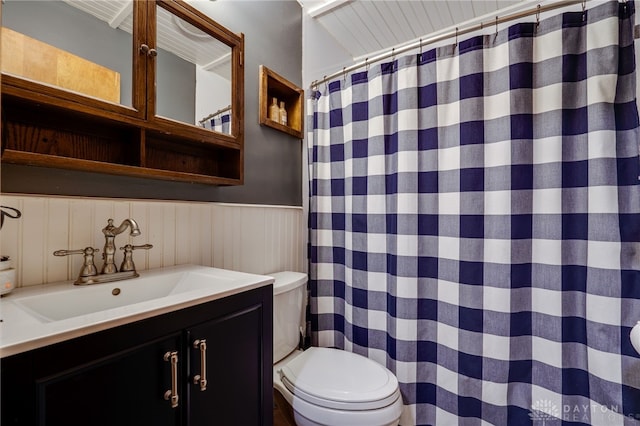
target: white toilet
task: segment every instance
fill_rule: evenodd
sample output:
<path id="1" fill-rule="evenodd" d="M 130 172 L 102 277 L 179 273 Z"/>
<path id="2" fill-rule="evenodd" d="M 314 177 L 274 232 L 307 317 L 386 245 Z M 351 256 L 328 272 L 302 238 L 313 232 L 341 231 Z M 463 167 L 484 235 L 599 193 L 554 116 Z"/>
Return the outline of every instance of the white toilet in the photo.
<path id="1" fill-rule="evenodd" d="M 312 347 L 304 351 L 298 350 L 300 332 L 304 322 L 304 311 L 306 303 L 306 274 L 294 272 L 281 272 L 270 275 L 275 278 L 274 287 L 274 387 L 293 409 L 295 423 L 300 426 L 387 426 L 398 425 L 403 405 L 397 379 L 387 368 L 361 355 L 337 349 Z"/>

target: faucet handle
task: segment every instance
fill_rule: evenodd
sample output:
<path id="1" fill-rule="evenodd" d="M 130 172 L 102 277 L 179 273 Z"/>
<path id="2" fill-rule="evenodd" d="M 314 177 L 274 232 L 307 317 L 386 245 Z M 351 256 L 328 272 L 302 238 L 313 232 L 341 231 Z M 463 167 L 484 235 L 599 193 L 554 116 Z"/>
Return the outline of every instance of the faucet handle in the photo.
<path id="1" fill-rule="evenodd" d="M 135 245 L 127 244 L 123 247 L 119 248 L 125 252 L 123 261 L 120 267 L 121 272 L 131 271 L 135 271 L 135 265 L 133 261 L 132 255 L 132 251 L 138 249 L 145 249 L 147 250 L 153 248 L 153 245 L 149 244 L 139 245 Z"/>
<path id="2" fill-rule="evenodd" d="M 133 250 L 139 249 L 143 249 L 147 250 L 153 248 L 153 245 L 149 244 L 146 244 L 142 245 L 132 245 L 131 248 Z M 122 247 L 121 249 L 123 249 Z"/>
<path id="3" fill-rule="evenodd" d="M 53 252 L 54 257 L 55 256 L 65 256 L 74 254 L 78 254 L 91 255 L 97 252 L 99 252 L 99 249 L 94 248 L 90 247 L 87 247 L 83 249 L 73 250 L 58 250 Z"/>
<path id="4" fill-rule="evenodd" d="M 83 277 L 91 277 L 97 275 L 97 270 L 94 263 L 94 254 L 100 250 L 92 247 L 85 247 L 87 248 L 76 250 L 58 250 L 53 253 L 56 256 L 65 256 L 75 254 L 84 254 L 84 262 L 79 275 L 77 283 Z"/>

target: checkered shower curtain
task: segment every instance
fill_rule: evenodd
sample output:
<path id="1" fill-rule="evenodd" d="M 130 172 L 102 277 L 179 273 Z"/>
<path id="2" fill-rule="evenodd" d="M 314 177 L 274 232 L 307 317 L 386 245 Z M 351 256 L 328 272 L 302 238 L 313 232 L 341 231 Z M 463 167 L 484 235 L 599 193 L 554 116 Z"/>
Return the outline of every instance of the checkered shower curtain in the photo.
<path id="1" fill-rule="evenodd" d="M 229 134 L 231 133 L 231 111 L 225 114 L 211 119 L 204 123 L 203 126 L 204 128 L 218 132 Z"/>
<path id="2" fill-rule="evenodd" d="M 558 14 L 540 22 L 515 24 L 500 31 L 407 57 L 342 77 L 313 91 L 308 107 L 310 195 L 310 252 L 311 318 L 315 345 L 337 347 L 363 354 L 389 367 L 398 377 L 405 405 L 402 425 L 553 425 L 557 424 L 640 425 L 640 358 L 629 342 L 629 331 L 640 317 L 640 207 L 638 143 L 639 139 L 633 35 L 634 5 L 610 2 L 582 11 Z"/>
<path id="3" fill-rule="evenodd" d="M 211 119 L 212 130 L 227 134 L 231 134 L 231 114 L 230 112 L 215 118 Z"/>

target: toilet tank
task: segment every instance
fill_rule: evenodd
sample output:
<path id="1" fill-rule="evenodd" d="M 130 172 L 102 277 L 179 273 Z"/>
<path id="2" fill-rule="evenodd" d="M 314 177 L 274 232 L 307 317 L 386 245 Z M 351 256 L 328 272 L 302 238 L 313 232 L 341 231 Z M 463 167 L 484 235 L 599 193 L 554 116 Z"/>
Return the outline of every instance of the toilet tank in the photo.
<path id="1" fill-rule="evenodd" d="M 303 273 L 286 271 L 270 274 L 275 280 L 273 284 L 273 292 L 274 296 L 273 307 L 273 340 L 273 360 L 274 364 L 282 359 L 298 347 L 301 330 L 304 330 L 305 323 L 306 291 L 307 275 Z"/>

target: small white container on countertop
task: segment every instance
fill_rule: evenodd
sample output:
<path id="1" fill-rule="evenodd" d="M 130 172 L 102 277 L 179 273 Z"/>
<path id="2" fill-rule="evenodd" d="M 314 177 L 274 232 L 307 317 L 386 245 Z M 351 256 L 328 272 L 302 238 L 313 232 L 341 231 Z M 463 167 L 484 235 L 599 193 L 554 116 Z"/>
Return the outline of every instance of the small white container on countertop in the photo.
<path id="1" fill-rule="evenodd" d="M 5 256 L 0 256 L 0 295 L 6 294 L 10 292 L 15 288 L 16 284 L 16 271 L 13 267 L 13 260 Z"/>

